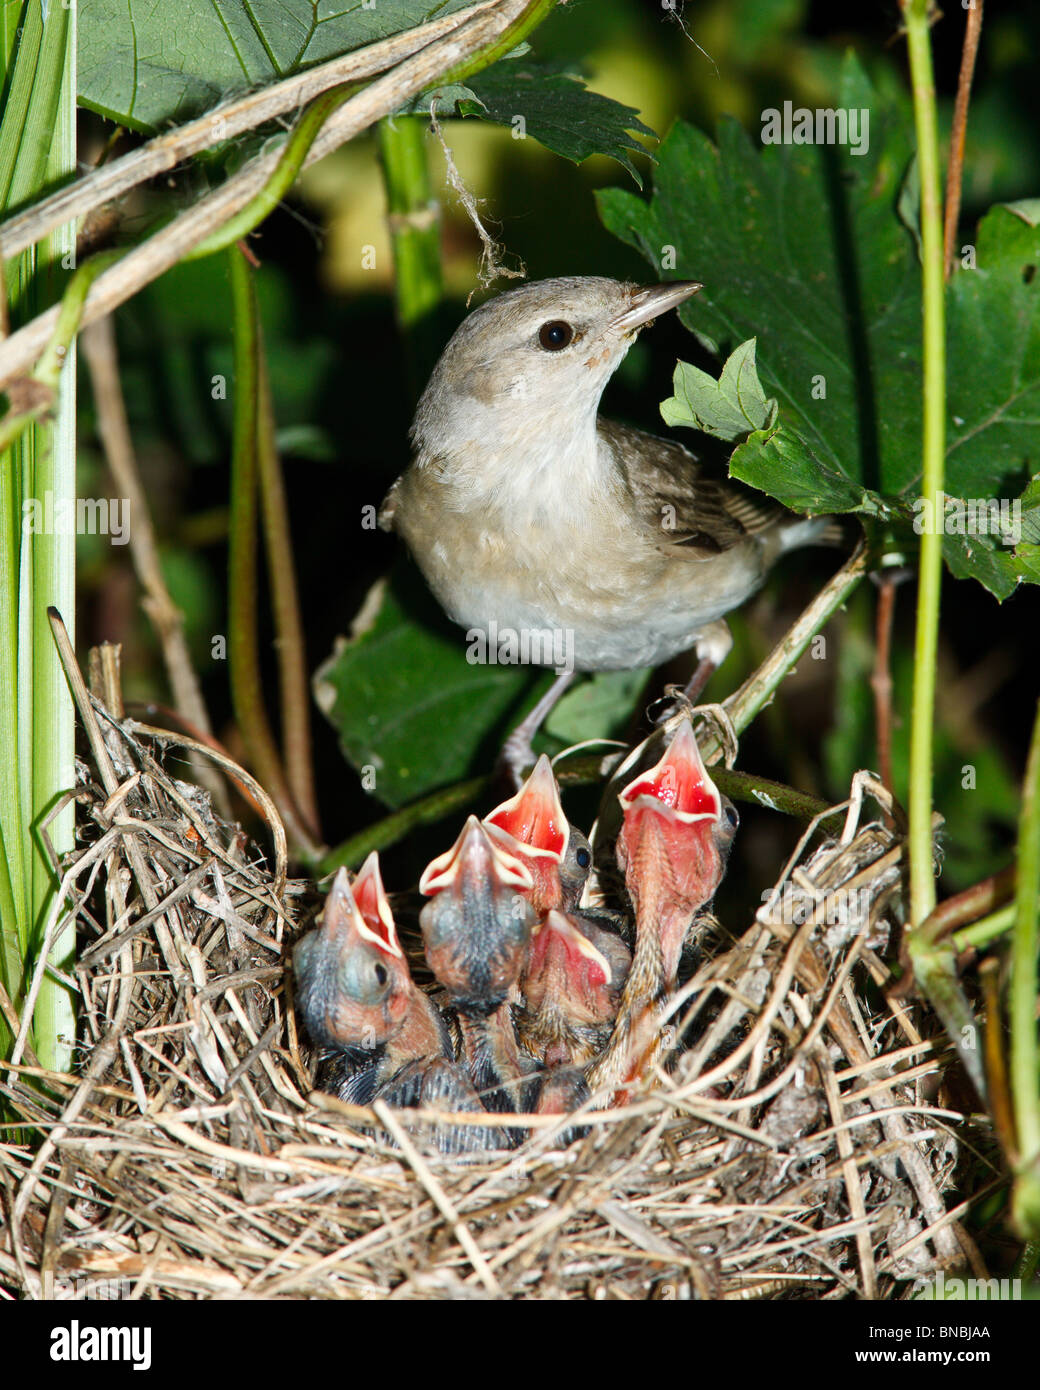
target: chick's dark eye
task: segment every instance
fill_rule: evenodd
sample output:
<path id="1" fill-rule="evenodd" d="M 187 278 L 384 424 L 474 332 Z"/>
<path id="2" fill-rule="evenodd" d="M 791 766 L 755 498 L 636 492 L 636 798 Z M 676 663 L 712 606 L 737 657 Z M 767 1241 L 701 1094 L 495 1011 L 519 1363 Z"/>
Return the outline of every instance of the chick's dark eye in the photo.
<path id="1" fill-rule="evenodd" d="M 574 332 L 570 324 L 561 320 L 554 320 L 546 323 L 539 330 L 539 342 L 544 349 L 551 351 L 557 351 L 566 347 L 573 340 Z"/>
<path id="2" fill-rule="evenodd" d="M 730 829 L 735 830 L 739 827 L 739 816 L 734 806 L 728 804 L 724 810 L 724 817 L 727 824 Z"/>
<path id="3" fill-rule="evenodd" d="M 589 850 L 583 847 L 578 849 L 576 853 L 576 861 L 579 867 L 583 869 L 589 867 L 591 860 L 591 855 Z"/>
<path id="4" fill-rule="evenodd" d="M 385 985 L 389 977 L 389 973 L 385 966 L 378 962 L 374 968 L 375 977 L 380 986 Z"/>

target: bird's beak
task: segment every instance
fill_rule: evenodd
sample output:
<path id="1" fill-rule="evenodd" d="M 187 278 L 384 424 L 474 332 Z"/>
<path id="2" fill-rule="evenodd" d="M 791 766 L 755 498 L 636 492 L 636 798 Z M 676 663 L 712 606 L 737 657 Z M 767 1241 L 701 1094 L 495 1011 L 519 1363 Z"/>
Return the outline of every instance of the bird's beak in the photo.
<path id="1" fill-rule="evenodd" d="M 564 814 L 556 782 L 548 757 L 544 754 L 539 757 L 534 769 L 518 793 L 497 807 L 485 817 L 485 823 L 503 830 L 523 844 L 527 853 L 537 856 L 551 856 L 560 863 L 566 853 L 569 839 L 569 825 Z"/>
<path id="2" fill-rule="evenodd" d="M 387 953 L 403 959 L 403 953 L 397 935 L 396 927 L 388 899 L 381 878 L 377 853 L 373 851 L 366 859 L 353 884 L 353 896 L 366 926 L 375 937 L 375 943 Z"/>
<path id="3" fill-rule="evenodd" d="M 623 332 L 630 332 L 639 328 L 671 309 L 683 303 L 704 287 L 702 283 L 695 281 L 676 281 L 640 288 L 631 295 L 630 307 L 610 323 L 611 328 Z"/>
<path id="4" fill-rule="evenodd" d="M 720 793 L 707 772 L 689 720 L 684 720 L 679 726 L 662 759 L 648 771 L 639 775 L 618 796 L 625 813 L 641 798 L 652 798 L 660 804 L 656 809 L 669 808 L 678 820 L 688 824 L 700 821 L 718 822 L 721 818 L 722 806 Z"/>
<path id="5" fill-rule="evenodd" d="M 534 931 L 528 974 L 534 974 L 538 967 L 551 962 L 565 978 L 572 981 L 586 975 L 593 986 L 599 987 L 611 985 L 612 979 L 611 967 L 606 958 L 566 915 L 552 909 Z"/>
<path id="6" fill-rule="evenodd" d="M 501 843 L 491 838 L 486 828 L 476 817 L 471 815 L 454 846 L 429 864 L 420 879 L 419 889 L 424 896 L 431 896 L 450 888 L 458 890 L 464 897 L 493 881 L 499 887 L 525 891 L 532 887 L 532 877 L 526 865 Z"/>
<path id="7" fill-rule="evenodd" d="M 373 853 L 366 862 L 354 885 L 350 884 L 346 869 L 342 868 L 338 871 L 322 911 L 319 923 L 322 934 L 328 942 L 339 941 L 345 949 L 353 948 L 360 941 L 375 946 L 385 953 L 403 958 L 396 931 L 379 875 L 378 865 L 372 865 Z M 376 906 L 374 914 L 368 909 L 379 901 L 373 881 L 373 868 L 375 881 L 384 904 L 390 931 Z"/>

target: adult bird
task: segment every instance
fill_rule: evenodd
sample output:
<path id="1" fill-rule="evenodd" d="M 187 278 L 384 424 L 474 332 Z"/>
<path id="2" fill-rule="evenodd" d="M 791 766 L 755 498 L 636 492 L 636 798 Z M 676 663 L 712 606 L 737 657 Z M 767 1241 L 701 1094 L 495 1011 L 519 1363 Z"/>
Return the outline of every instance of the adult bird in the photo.
<path id="1" fill-rule="evenodd" d="M 696 280 L 643 286 L 601 277 L 574 277 L 542 280 L 499 295 L 469 314 L 449 341 L 419 402 L 412 428 L 413 460 L 383 501 L 379 524 L 402 535 L 432 590 L 452 619 L 473 634 L 549 634 L 538 644 L 542 662 L 559 667 L 555 683 L 509 738 L 502 754 L 518 785 L 533 756 L 530 739 L 576 672 L 655 666 L 693 647 L 700 663 L 688 691 L 693 698 L 732 645 L 723 616 L 751 596 L 782 552 L 818 540 L 827 521 L 799 517 L 698 459 L 678 443 L 603 418 L 597 413 L 603 389 L 642 327 L 702 289 Z"/>

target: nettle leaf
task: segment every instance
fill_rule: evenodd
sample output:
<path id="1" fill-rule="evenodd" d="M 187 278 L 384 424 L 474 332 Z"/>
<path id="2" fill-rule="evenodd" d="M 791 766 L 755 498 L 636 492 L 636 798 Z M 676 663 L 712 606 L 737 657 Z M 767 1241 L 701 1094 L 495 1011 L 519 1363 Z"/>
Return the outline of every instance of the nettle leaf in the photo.
<path id="1" fill-rule="evenodd" d="M 688 426 L 728 442 L 743 440 L 750 432 L 769 429 L 776 419 L 777 402 L 767 398 L 759 380 L 755 364 L 756 340 L 752 338 L 735 349 L 726 362 L 718 380 L 696 367 L 681 361 L 677 363 L 673 379 L 674 396 L 660 403 L 661 415 L 669 426 Z"/>
<path id="2" fill-rule="evenodd" d="M 609 230 L 642 251 L 656 272 L 703 281 L 704 290 L 680 311 L 683 321 L 712 352 L 727 351 L 755 336 L 762 392 L 779 403 L 776 427 L 753 433 L 732 455 L 731 473 L 793 507 L 816 511 L 861 511 L 909 524 L 921 479 L 921 288 L 916 244 L 903 219 L 913 222 L 912 119 L 899 94 L 880 95 L 851 56 L 844 64 L 837 107 L 869 112 L 869 148 L 859 154 L 842 145 L 758 144 L 730 120 L 720 126 L 717 145 L 691 126 L 678 123 L 661 144 L 651 201 L 613 188 L 599 194 L 600 213 Z M 948 289 L 948 493 L 964 499 L 1017 497 L 1040 457 L 1040 242 L 1035 201 L 991 210 L 980 225 L 973 269 L 958 270 Z M 949 536 L 945 554 L 953 573 L 974 576 L 1000 598 L 1036 572 L 994 536 Z"/>
<path id="3" fill-rule="evenodd" d="M 997 206 L 979 224 L 975 252 L 975 269 L 958 270 L 950 284 L 947 302 L 948 422 L 946 492 L 961 497 L 988 497 L 1016 482 L 1011 495 L 1016 496 L 1040 464 L 1040 276 L 1040 231 L 1008 208 Z"/>
<path id="4" fill-rule="evenodd" d="M 360 772 L 369 767 L 374 774 L 374 795 L 394 809 L 440 786 L 451 784 L 489 766 L 510 727 L 518 721 L 527 695 L 551 678 L 528 667 L 469 663 L 465 634 L 445 619 L 413 565 L 400 563 L 368 597 L 362 629 L 343 641 L 313 676 L 316 700 L 336 730 L 347 761 Z"/>
<path id="5" fill-rule="evenodd" d="M 199 115 L 232 93 L 278 80 L 298 71 L 468 6 L 472 0 L 381 0 L 367 8 L 357 0 L 345 5 L 316 0 L 193 0 L 164 4 L 151 0 L 78 0 L 78 70 L 80 103 L 133 129 L 146 132 Z"/>
<path id="6" fill-rule="evenodd" d="M 916 356 L 920 330 L 919 269 L 911 237 L 894 212 L 911 154 L 909 120 L 890 100 L 879 97 L 853 58 L 845 62 L 839 105 L 869 111 L 869 150 L 854 156 L 847 147 L 757 143 L 732 120 L 720 124 L 717 146 L 693 126 L 677 123 L 659 147 L 651 202 L 614 188 L 599 194 L 601 215 L 608 228 L 643 252 L 656 272 L 703 281 L 704 290 L 679 312 L 685 325 L 727 352 L 750 337 L 757 337 L 757 368 L 766 394 L 778 400 L 780 420 L 833 475 L 889 495 L 908 487 L 919 467 L 920 374 Z M 769 491 L 767 478 L 747 480 Z"/>
<path id="7" fill-rule="evenodd" d="M 587 89 L 580 77 L 558 64 L 532 62 L 527 58 L 510 58 L 498 62 L 470 80 L 468 97 L 456 97 L 456 108 L 461 115 L 472 115 L 510 127 L 539 141 L 544 147 L 576 164 L 595 154 L 605 155 L 622 164 L 641 188 L 642 180 L 630 157 L 631 152 L 648 155 L 646 147 L 633 137 L 633 133 L 656 138 L 655 132 L 639 120 L 637 110 Z"/>

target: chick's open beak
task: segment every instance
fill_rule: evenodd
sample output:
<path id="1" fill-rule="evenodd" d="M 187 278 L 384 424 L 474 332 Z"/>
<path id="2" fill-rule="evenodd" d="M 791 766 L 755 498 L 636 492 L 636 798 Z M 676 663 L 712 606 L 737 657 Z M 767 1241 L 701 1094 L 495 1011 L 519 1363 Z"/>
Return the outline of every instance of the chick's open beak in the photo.
<path id="1" fill-rule="evenodd" d="M 703 288 L 703 283 L 695 281 L 675 281 L 641 288 L 632 295 L 629 308 L 611 322 L 611 327 L 621 332 L 629 332 L 639 328 L 671 309 L 679 306 Z"/>
<path id="2" fill-rule="evenodd" d="M 492 836 L 501 843 L 504 850 L 523 861 L 532 876 L 533 884 L 528 896 L 538 914 L 562 905 L 563 893 L 560 872 L 571 838 L 571 830 L 563 810 L 556 781 L 548 758 L 543 754 L 518 793 L 489 813 L 484 822 Z"/>
<path id="3" fill-rule="evenodd" d="M 353 884 L 353 897 L 365 925 L 375 938 L 375 944 L 388 953 L 403 960 L 404 956 L 398 938 L 395 924 L 389 902 L 382 882 L 377 853 L 373 851 L 365 860 Z"/>
<path id="4" fill-rule="evenodd" d="M 478 891 L 492 879 L 501 887 L 508 887 L 523 891 L 532 887 L 532 877 L 526 865 L 500 841 L 491 837 L 486 828 L 475 816 L 471 815 L 457 840 L 450 850 L 431 861 L 420 878 L 419 889 L 424 896 L 433 896 L 451 888 L 464 897 L 469 892 Z"/>
<path id="5" fill-rule="evenodd" d="M 485 817 L 485 822 L 499 827 L 520 841 L 532 855 L 552 855 L 559 863 L 566 852 L 569 834 L 569 826 L 564 814 L 556 782 L 548 757 L 544 754 L 539 757 L 533 770 L 517 794 L 497 807 Z"/>

